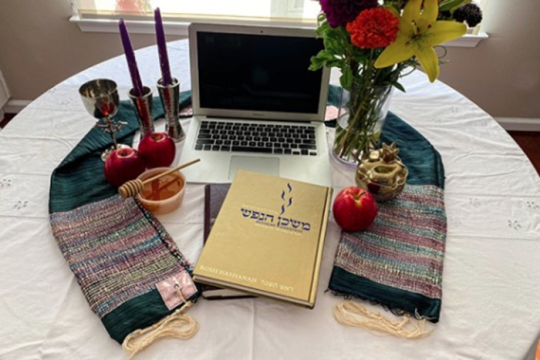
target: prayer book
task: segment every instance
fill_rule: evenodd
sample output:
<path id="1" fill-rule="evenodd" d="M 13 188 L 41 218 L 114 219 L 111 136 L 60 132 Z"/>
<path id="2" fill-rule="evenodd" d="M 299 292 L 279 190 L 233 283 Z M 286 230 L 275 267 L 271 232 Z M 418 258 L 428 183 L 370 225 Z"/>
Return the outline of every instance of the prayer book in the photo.
<path id="1" fill-rule="evenodd" d="M 239 291 L 253 295 L 267 297 L 311 308 L 315 306 L 318 282 L 331 199 L 332 189 L 286 179 L 239 170 L 228 192 L 194 271 L 194 280 L 201 283 Z"/>

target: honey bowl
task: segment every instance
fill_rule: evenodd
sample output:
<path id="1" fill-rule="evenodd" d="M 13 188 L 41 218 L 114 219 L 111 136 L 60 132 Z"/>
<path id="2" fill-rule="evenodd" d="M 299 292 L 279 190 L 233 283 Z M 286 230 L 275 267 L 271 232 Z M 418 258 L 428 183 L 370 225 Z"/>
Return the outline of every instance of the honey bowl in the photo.
<path id="1" fill-rule="evenodd" d="M 142 191 L 136 197 L 146 209 L 157 215 L 169 213 L 180 207 L 184 197 L 186 181 L 185 176 L 179 171 L 177 171 L 155 180 L 149 184 L 145 184 Z M 143 181 L 171 169 L 167 167 L 157 167 L 144 172 L 137 178 Z"/>

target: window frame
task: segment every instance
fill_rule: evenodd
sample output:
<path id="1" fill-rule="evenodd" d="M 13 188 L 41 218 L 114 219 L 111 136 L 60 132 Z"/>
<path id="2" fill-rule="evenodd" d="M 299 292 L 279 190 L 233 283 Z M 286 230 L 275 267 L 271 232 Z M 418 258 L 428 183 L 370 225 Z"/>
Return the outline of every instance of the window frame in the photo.
<path id="1" fill-rule="evenodd" d="M 255 17 L 232 16 L 190 15 L 174 17 L 164 17 L 164 27 L 167 34 L 187 37 L 190 23 L 197 22 L 238 25 L 286 27 L 297 27 L 315 29 L 317 24 L 315 19 L 272 17 L 272 14 L 278 14 L 292 10 L 300 13 L 303 9 L 304 0 L 272 0 L 271 18 Z M 124 18 L 131 34 L 155 34 L 153 17 L 146 15 L 111 14 L 89 13 L 79 12 L 75 3 L 76 0 L 72 0 L 73 14 L 69 21 L 78 25 L 81 31 L 86 32 L 109 33 L 118 33 L 118 19 Z M 444 44 L 449 47 L 457 47 L 474 48 L 482 41 L 490 37 L 478 26 L 461 38 Z M 478 0 L 484 10 L 489 0 Z"/>

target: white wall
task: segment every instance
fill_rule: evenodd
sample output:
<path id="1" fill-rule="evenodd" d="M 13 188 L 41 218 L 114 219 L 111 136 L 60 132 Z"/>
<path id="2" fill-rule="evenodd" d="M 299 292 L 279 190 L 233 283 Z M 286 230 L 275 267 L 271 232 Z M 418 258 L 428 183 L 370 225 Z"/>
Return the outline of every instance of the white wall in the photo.
<path id="1" fill-rule="evenodd" d="M 494 117 L 540 118 L 540 0 L 489 0 L 483 29 L 489 34 L 490 38 L 480 43 L 478 47 L 473 49 L 457 48 L 449 48 L 448 58 L 450 62 L 441 68 L 441 79 L 470 98 Z"/>

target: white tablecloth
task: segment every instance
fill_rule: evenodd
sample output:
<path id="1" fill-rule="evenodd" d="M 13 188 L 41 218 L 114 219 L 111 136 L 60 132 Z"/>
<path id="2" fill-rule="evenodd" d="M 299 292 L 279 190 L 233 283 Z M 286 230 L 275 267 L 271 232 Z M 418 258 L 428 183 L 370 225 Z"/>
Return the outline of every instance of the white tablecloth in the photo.
<path id="1" fill-rule="evenodd" d="M 333 319 L 332 308 L 341 299 L 324 292 L 328 283 L 340 231 L 331 217 L 324 255 L 317 304 L 313 311 L 265 299 L 251 299 L 210 302 L 202 300 L 189 312 L 200 324 L 200 332 L 190 341 L 171 339 L 161 340 L 139 355 L 138 359 L 335 359 L 396 359 L 400 358 L 435 359 L 515 359 L 532 358 L 540 330 L 540 181 L 528 159 L 505 131 L 487 114 L 466 98 L 442 83 L 429 84 L 422 73 L 417 72 L 405 79 L 406 94 L 395 92 L 391 109 L 427 137 L 441 153 L 446 170 L 446 204 L 448 219 L 448 234 L 444 267 L 442 312 L 433 334 L 425 339 L 409 341 L 340 325 Z M 119 57 L 95 66 L 55 86 L 20 113 L 0 134 L 0 359 L 120 359 L 125 357 L 121 347 L 109 337 L 98 317 L 92 313 L 52 236 L 48 219 L 49 184 L 51 172 L 95 123 L 84 109 L 76 89 L 87 80 L 104 77 L 112 78 L 119 84 L 121 96 L 124 100 L 130 84 L 125 58 Z M 189 186 L 183 207 L 174 213 L 159 218 L 188 258 L 195 262 L 202 247 L 203 195 L 202 186 Z M 183 91 L 190 88 L 187 41 L 170 43 L 170 56 L 174 74 L 181 79 Z M 137 53 L 144 84 L 154 84 L 160 75 L 156 48 L 146 48 Z M 351 173 L 334 168 L 334 184 L 337 189 L 353 184 Z M 371 309 L 385 312 L 382 308 L 367 305 Z"/>

